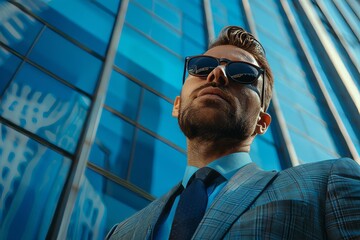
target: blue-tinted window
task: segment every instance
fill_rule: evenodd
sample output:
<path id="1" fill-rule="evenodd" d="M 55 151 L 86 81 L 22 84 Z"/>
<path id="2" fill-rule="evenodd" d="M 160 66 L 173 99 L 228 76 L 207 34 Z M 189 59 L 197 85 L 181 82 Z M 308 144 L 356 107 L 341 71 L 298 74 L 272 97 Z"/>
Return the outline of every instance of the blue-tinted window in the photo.
<path id="1" fill-rule="evenodd" d="M 99 54 L 104 55 L 106 51 L 111 34 L 115 18 L 113 11 L 109 11 L 109 7 L 112 7 L 118 4 L 118 1 L 112 0 L 108 3 L 101 3 L 104 1 L 91 1 L 73 0 L 70 4 L 61 0 L 55 0 L 51 1 L 37 1 L 36 3 L 25 1 L 20 2 L 43 19 L 60 30 Z"/>
<path id="2" fill-rule="evenodd" d="M 186 145 L 185 138 L 178 126 L 177 118 L 172 117 L 172 111 L 173 105 L 163 99 L 148 91 L 145 91 L 144 93 L 141 112 L 140 111 L 139 123 L 157 134 L 165 138 L 179 146 L 185 149 Z"/>
<path id="3" fill-rule="evenodd" d="M 5 49 L 1 47 L 0 48 L 0 95 L 0 99 L 1 99 L 3 92 L 8 85 L 14 74 L 16 70 L 21 62 L 21 60 L 9 52 Z"/>
<path id="4" fill-rule="evenodd" d="M 181 34 L 177 31 L 169 26 L 167 23 L 160 19 L 150 11 L 144 8 L 140 5 L 132 2 L 130 2 L 126 16 L 126 22 L 135 28 L 154 40 L 161 45 L 177 53 L 181 54 Z M 143 16 L 140 19 L 139 16 Z"/>
<path id="5" fill-rule="evenodd" d="M 197 43 L 191 39 L 186 37 L 183 38 L 182 46 L 183 50 L 182 49 L 184 57 L 185 56 L 190 56 L 202 54 L 204 51 L 205 53 L 205 45 L 201 45 Z"/>
<path id="6" fill-rule="evenodd" d="M 71 161 L 55 152 L 19 133 L 14 130 L 3 125 L 0 125 L 0 185 L 0 234 L 2 239 L 45 239 L 49 227 L 70 167 Z"/>
<path id="7" fill-rule="evenodd" d="M 109 230 L 116 224 L 138 211 L 147 205 L 150 201 L 117 184 L 97 173 L 87 168 L 86 173 L 81 182 L 80 188 L 70 222 L 67 234 L 67 239 L 104 239 Z"/>
<path id="8" fill-rule="evenodd" d="M 214 24 L 215 35 L 217 36 L 223 27 L 230 25 L 234 25 L 246 28 L 246 25 L 244 21 L 244 17 L 242 15 L 242 8 L 240 4 L 240 1 L 236 0 L 228 0 L 225 5 L 221 0 L 212 0 L 211 3 L 211 8 L 213 16 Z"/>
<path id="9" fill-rule="evenodd" d="M 315 150 L 314 143 L 310 141 L 310 139 L 306 137 L 297 131 L 295 131 L 291 128 L 289 128 L 289 133 L 294 147 L 298 158 L 301 165 L 303 163 L 315 162 L 320 160 L 315 153 Z"/>
<path id="10" fill-rule="evenodd" d="M 347 1 L 336 1 L 336 5 L 337 7 L 342 13 L 346 19 L 346 20 L 351 27 L 355 35 L 360 36 L 360 27 L 359 29 L 360 20 L 353 12 L 350 7 L 346 2 Z"/>
<path id="11" fill-rule="evenodd" d="M 336 144 L 335 144 L 329 131 L 330 130 L 326 123 L 319 119 L 303 111 L 301 113 L 304 117 L 304 121 L 306 126 L 307 132 L 307 134 L 319 143 L 326 147 L 326 148 L 335 150 L 336 148 Z"/>
<path id="12" fill-rule="evenodd" d="M 316 115 L 320 115 L 319 107 L 319 103 L 318 103 L 316 98 L 308 93 L 300 91 L 295 88 L 289 84 L 285 84 L 287 83 L 282 81 L 277 81 L 275 85 L 276 90 L 279 96 L 280 96 L 284 99 L 286 99 L 291 102 L 294 106 L 298 105 L 310 112 Z"/>
<path id="13" fill-rule="evenodd" d="M 24 64 L 14 80 L 4 94 L 0 102 L 0 114 L 4 117 L 18 125 L 73 153 L 77 145 L 87 113 L 90 103 L 89 99 L 83 96 L 57 81 L 48 75 L 28 64 Z"/>
<path id="14" fill-rule="evenodd" d="M 192 45 L 196 45 L 196 49 L 200 48 L 203 53 L 207 43 L 207 38 L 203 12 L 203 7 L 201 1 L 193 1 L 189 2 L 183 1 L 171 1 L 155 0 L 153 1 L 138 0 L 130 2 L 126 18 L 126 23 L 129 24 L 169 50 L 174 52 L 179 55 L 184 56 L 188 55 L 188 53 L 194 51 L 188 48 Z M 190 46 L 186 44 L 190 42 Z M 196 54 L 200 53 L 198 50 Z M 140 18 L 137 16 L 143 16 Z"/>
<path id="15" fill-rule="evenodd" d="M 319 161 L 333 159 L 339 158 L 345 156 L 340 156 L 340 155 L 333 151 L 329 151 L 329 149 L 327 149 L 315 148 L 314 150 L 316 157 L 317 160 Z"/>
<path id="16" fill-rule="evenodd" d="M 204 20 L 205 18 L 203 8 L 203 1 L 201 0 L 186 1 L 180 0 L 170 0 L 166 1 L 168 2 L 180 9 L 181 9 L 185 18 L 190 19 L 188 20 L 195 23 L 199 23 L 202 25 L 204 24 Z"/>
<path id="17" fill-rule="evenodd" d="M 34 61 L 57 75 L 78 87 L 91 94 L 93 92 L 100 73 L 102 62 L 90 54 L 86 52 L 49 29 L 47 29 L 42 33 L 41 37 L 34 48 L 31 52 L 30 59 Z"/>
<path id="18" fill-rule="evenodd" d="M 161 141 L 139 130 L 137 140 L 135 154 L 132 165 L 131 178 L 130 177 L 131 182 L 153 195 L 158 197 L 164 194 L 172 188 L 176 184 L 181 181 L 186 167 L 186 155 L 180 152 Z"/>
<path id="19" fill-rule="evenodd" d="M 154 13 L 158 16 L 164 21 L 168 24 L 169 24 L 174 28 L 179 31 L 181 31 L 181 26 L 182 14 L 181 10 L 173 5 L 168 3 L 165 1 L 155 1 L 153 5 L 154 9 Z"/>
<path id="20" fill-rule="evenodd" d="M 1 2 L 1 12 L 0 37 L 0 41 L 11 47 L 20 53 L 24 55 L 26 54 L 43 25 L 36 20 L 32 17 L 26 14 L 22 11 L 12 4 L 8 2 Z"/>
<path id="21" fill-rule="evenodd" d="M 128 162 L 130 158 L 133 135 L 134 135 L 134 127 L 113 114 L 104 109 L 102 115 L 94 144 L 93 144 L 90 157 L 90 161 L 99 166 L 113 173 L 122 178 L 126 178 L 127 174 L 128 166 Z"/>
<path id="22" fill-rule="evenodd" d="M 267 170 L 281 170 L 282 168 L 280 164 L 280 160 L 275 145 L 267 141 L 257 137 L 252 144 L 251 147 L 250 155 L 252 159 L 252 161 L 259 165 L 262 169 Z"/>
<path id="23" fill-rule="evenodd" d="M 140 94 L 141 90 L 140 86 L 136 84 L 121 74 L 113 70 L 111 77 L 110 83 L 108 89 L 105 104 L 113 108 L 122 113 L 133 120 L 136 120 L 136 115 L 138 110 Z"/>
<path id="24" fill-rule="evenodd" d="M 301 113 L 296 105 L 294 105 L 288 100 L 290 99 L 283 98 L 279 98 L 279 101 L 282 112 L 286 120 L 287 124 L 287 125 L 292 126 L 298 129 L 305 129 L 305 124 L 302 116 Z"/>
<path id="25" fill-rule="evenodd" d="M 117 13 L 119 5 L 120 0 L 94 0 L 94 4 L 95 4 L 100 8 L 106 12 L 110 13 L 110 14 L 115 16 Z"/>
<path id="26" fill-rule="evenodd" d="M 278 15 L 278 13 L 276 7 L 274 8 L 264 7 L 258 3 L 262 1 L 251 1 L 250 4 L 254 20 L 257 26 L 261 26 L 264 28 L 273 35 L 273 37 L 278 39 L 280 42 L 288 39 L 288 35 L 287 35 L 283 25 L 281 19 Z M 271 18 L 271 24 L 269 24 L 269 18 Z"/>
<path id="27" fill-rule="evenodd" d="M 115 64 L 128 73 L 141 81 L 150 87 L 158 91 L 168 97 L 174 99 L 178 94 L 182 85 L 183 59 L 179 59 L 179 58 L 150 41 L 140 33 L 125 25 L 123 29 L 115 62 Z"/>
<path id="28" fill-rule="evenodd" d="M 199 45 L 205 50 L 207 47 L 207 40 L 208 38 L 204 20 L 202 20 L 198 22 L 196 22 L 187 15 L 186 14 L 183 18 L 183 37 L 188 38 L 195 42 Z M 193 15 L 205 19 L 205 17 L 202 13 L 199 15 Z M 184 5 L 187 5 L 184 3 L 191 3 L 183 1 Z M 187 10 L 183 10 L 186 11 L 182 13 L 184 13 L 188 12 L 188 8 Z M 192 10 L 197 8 L 191 7 Z"/>
<path id="29" fill-rule="evenodd" d="M 303 41 L 307 48 L 311 58 L 315 65 L 322 81 L 326 88 L 339 114 L 341 119 L 345 126 L 355 146 L 359 150 L 359 139 L 356 134 L 357 128 L 356 124 L 352 124 L 351 121 L 352 121 L 349 117 L 350 115 L 345 113 L 345 108 L 346 102 L 342 98 L 340 94 L 337 95 L 338 90 L 332 83 L 334 80 L 328 72 L 328 66 L 324 62 L 322 58 L 324 56 L 317 54 L 319 53 L 318 49 L 314 48 L 313 37 L 302 23 L 301 19 L 302 15 L 297 12 L 297 8 L 293 5 L 296 3 L 289 2 L 289 5 L 301 34 L 300 40 Z M 334 7 L 335 6 L 326 1 L 325 5 L 330 12 L 331 16 L 335 19 L 336 24 L 339 26 L 338 30 L 343 32 L 344 31 L 348 31 L 348 27 L 344 23 L 344 21 Z M 340 148 L 339 143 L 337 142 L 337 147 Z M 337 137 L 335 137 L 335 142 Z M 317 114 L 314 115 L 318 116 Z"/>

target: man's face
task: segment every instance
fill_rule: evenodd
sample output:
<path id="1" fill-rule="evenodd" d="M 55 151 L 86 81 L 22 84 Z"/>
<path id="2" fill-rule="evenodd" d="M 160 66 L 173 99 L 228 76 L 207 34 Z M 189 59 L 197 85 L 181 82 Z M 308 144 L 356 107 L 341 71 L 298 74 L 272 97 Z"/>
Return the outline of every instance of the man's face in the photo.
<path id="1" fill-rule="evenodd" d="M 242 84 L 228 79 L 225 72 L 225 63 L 215 69 L 206 77 L 198 77 L 189 75 L 184 84 L 181 92 L 178 115 L 175 113 L 178 118 L 180 127 L 188 139 L 198 138 L 205 140 L 234 139 L 239 141 L 243 141 L 253 135 L 259 118 L 261 107 L 261 101 L 260 96 L 263 78 L 261 77 L 251 85 Z M 208 50 L 204 55 L 212 56 L 218 58 L 225 58 L 234 61 L 242 61 L 251 63 L 258 66 L 257 62 L 251 54 L 246 51 L 231 45 L 221 45 Z"/>

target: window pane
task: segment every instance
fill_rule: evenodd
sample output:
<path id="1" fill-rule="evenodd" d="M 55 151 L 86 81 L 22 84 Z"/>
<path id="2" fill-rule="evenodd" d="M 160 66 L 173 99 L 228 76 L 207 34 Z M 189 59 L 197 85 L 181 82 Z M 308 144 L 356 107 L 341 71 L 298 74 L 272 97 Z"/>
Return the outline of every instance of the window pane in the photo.
<path id="1" fill-rule="evenodd" d="M 69 225 L 67 239 L 104 239 L 107 233 L 115 224 L 120 222 L 146 206 L 150 201 L 113 182 L 99 174 L 87 168 L 86 174 L 81 181 L 81 185 Z"/>
<path id="2" fill-rule="evenodd" d="M 12 77 L 20 63 L 21 63 L 21 60 L 6 50 L 4 48 L 0 47 L 0 95 L 0 100 L 3 93 L 3 92 L 7 86 Z"/>
<path id="3" fill-rule="evenodd" d="M 34 13 L 39 15 L 43 19 L 63 32 L 74 38 L 78 41 L 99 54 L 104 56 L 111 34 L 115 17 L 112 11 L 108 11 L 107 7 L 115 5 L 113 0 L 108 4 L 100 4 L 95 1 L 90 1 L 74 0 L 70 1 L 54 0 L 50 1 L 40 0 L 35 3 L 31 1 L 21 1 L 22 4 L 28 8 Z"/>
<path id="4" fill-rule="evenodd" d="M 244 28 L 246 27 L 242 13 L 242 6 L 240 5 L 240 1 L 236 0 L 228 0 L 226 5 L 220 0 L 212 0 L 211 3 L 211 8 L 214 20 L 214 25 L 215 33 L 216 37 L 220 32 L 223 27 L 231 25 L 240 26 Z"/>
<path id="5" fill-rule="evenodd" d="M 105 104 L 113 108 L 122 113 L 133 120 L 136 120 L 136 115 L 138 110 L 140 94 L 141 90 L 140 86 L 135 83 L 116 71 L 113 71 L 111 77 L 107 94 Z"/>
<path id="6" fill-rule="evenodd" d="M 275 145 L 267 141 L 257 137 L 253 143 L 252 142 L 250 154 L 252 161 L 259 165 L 259 166 L 265 170 L 281 170 L 282 168 L 280 164 L 280 160 Z"/>
<path id="7" fill-rule="evenodd" d="M 0 236 L 4 239 L 45 239 L 50 224 L 68 172 L 70 167 L 71 161 L 19 133 L 12 129 L 0 124 L 0 168 L 1 172 L 0 191 Z"/>
<path id="8" fill-rule="evenodd" d="M 185 138 L 180 129 L 178 125 L 177 118 L 172 117 L 172 111 L 173 105 L 160 97 L 150 92 L 145 90 L 144 93 L 141 112 L 140 111 L 139 123 L 157 134 L 165 138 L 179 146 L 184 149 L 186 149 L 186 143 Z"/>
<path id="9" fill-rule="evenodd" d="M 75 150 L 90 103 L 89 99 L 83 96 L 57 81 L 29 64 L 24 64 L 14 80 L 4 94 L 0 102 L 0 113 L 3 117 L 49 141 L 71 152 Z"/>
<path id="10" fill-rule="evenodd" d="M 122 178 L 126 178 L 127 174 L 128 166 L 128 162 L 130 158 L 131 151 L 134 132 L 134 127 L 108 111 L 104 109 L 102 115 L 94 144 L 93 144 L 90 156 L 90 161 L 99 166 L 113 173 Z"/>
<path id="11" fill-rule="evenodd" d="M 28 50 L 39 32 L 43 25 L 36 20 L 32 17 L 26 14 L 11 3 L 5 1 L 1 1 L 0 4 L 1 19 L 0 30 L 0 41 L 5 44 L 11 47 L 23 55 L 25 55 Z"/>
<path id="12" fill-rule="evenodd" d="M 158 45 L 150 41 L 141 34 L 133 29 L 125 25 L 123 29 L 115 62 L 115 64 L 123 70 L 152 88 L 172 99 L 179 94 L 182 83 L 183 65 L 183 59 L 180 59 L 174 55 L 162 48 Z"/>
<path id="13" fill-rule="evenodd" d="M 138 134 L 135 154 L 131 169 L 132 171 L 130 180 L 136 185 L 153 195 L 158 197 L 164 194 L 172 188 L 176 184 L 181 181 L 186 167 L 186 155 L 169 146 L 163 142 L 151 136 L 144 132 L 139 130 Z"/>
<path id="14" fill-rule="evenodd" d="M 47 28 L 42 34 L 39 40 L 32 51 L 29 58 L 49 70 L 60 77 L 91 94 L 94 90 L 95 85 L 99 76 L 102 64 L 100 60 L 76 46 L 51 30 Z"/>

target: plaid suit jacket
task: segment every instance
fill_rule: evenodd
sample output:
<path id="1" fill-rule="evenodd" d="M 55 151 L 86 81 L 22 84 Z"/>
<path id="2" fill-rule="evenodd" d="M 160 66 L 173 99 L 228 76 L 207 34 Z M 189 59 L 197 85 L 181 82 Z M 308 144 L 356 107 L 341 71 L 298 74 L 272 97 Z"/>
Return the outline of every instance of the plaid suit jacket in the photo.
<path id="1" fill-rule="evenodd" d="M 360 166 L 353 160 L 344 158 L 344 159 L 331 160 L 297 166 L 280 172 L 267 172 L 260 169 L 253 163 L 247 165 L 239 170 L 229 181 L 212 203 L 194 234 L 193 239 L 297 239 L 301 240 L 310 239 L 360 239 Z M 153 202 L 133 216 L 114 227 L 109 233 L 107 239 L 152 239 L 155 225 L 166 203 L 179 187 L 180 183 L 163 197 Z"/>

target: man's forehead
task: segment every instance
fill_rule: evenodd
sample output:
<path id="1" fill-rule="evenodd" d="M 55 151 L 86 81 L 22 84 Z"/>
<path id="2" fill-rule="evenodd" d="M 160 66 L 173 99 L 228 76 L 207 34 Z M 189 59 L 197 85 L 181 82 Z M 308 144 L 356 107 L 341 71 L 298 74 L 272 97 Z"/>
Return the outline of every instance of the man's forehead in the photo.
<path id="1" fill-rule="evenodd" d="M 219 58 L 225 58 L 234 61 L 243 61 L 251 63 L 258 65 L 257 61 L 255 59 L 252 54 L 243 49 L 240 48 L 232 45 L 222 45 L 211 48 L 203 54 Z"/>

